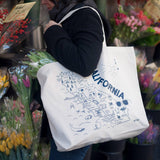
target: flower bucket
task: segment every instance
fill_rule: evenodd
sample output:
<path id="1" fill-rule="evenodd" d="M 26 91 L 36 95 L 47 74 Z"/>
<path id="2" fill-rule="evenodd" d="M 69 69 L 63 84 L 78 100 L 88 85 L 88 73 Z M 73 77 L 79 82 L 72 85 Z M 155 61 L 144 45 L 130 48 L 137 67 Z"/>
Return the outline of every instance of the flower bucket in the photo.
<path id="1" fill-rule="evenodd" d="M 152 120 L 153 123 L 159 125 L 160 125 L 160 110 L 144 109 L 146 110 L 146 113 L 149 120 Z"/>
<path id="2" fill-rule="evenodd" d="M 146 109 L 146 113 L 149 120 L 152 120 L 153 123 L 159 125 L 160 125 L 160 110 L 158 110 Z M 155 154 L 154 155 L 156 160 L 160 159 L 160 154 L 159 150 L 160 146 L 160 135 L 159 135 L 156 142 L 155 147 Z"/>
<path id="3" fill-rule="evenodd" d="M 155 145 L 153 144 L 135 144 L 128 142 L 126 144 L 126 160 L 153 160 L 154 158 L 154 153 Z"/>
<path id="4" fill-rule="evenodd" d="M 123 160 L 123 152 L 125 148 L 126 140 L 122 140 L 120 141 L 111 141 L 103 143 L 101 143 L 99 148 L 100 150 L 101 151 L 107 156 L 109 160 Z"/>

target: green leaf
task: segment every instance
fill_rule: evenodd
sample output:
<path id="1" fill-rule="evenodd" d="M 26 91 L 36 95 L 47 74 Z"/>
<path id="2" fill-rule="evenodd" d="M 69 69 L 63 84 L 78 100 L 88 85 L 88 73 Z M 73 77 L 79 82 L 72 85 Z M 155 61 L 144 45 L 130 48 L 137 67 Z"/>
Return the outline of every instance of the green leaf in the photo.
<path id="1" fill-rule="evenodd" d="M 160 41 L 160 35 L 156 34 L 152 35 L 151 35 L 137 40 L 129 43 L 129 45 L 138 46 L 153 46 L 157 45 Z"/>
<path id="2" fill-rule="evenodd" d="M 21 151 L 23 159 L 24 160 L 30 160 L 29 155 L 29 154 L 25 148 L 23 147 L 21 147 Z"/>
<path id="3" fill-rule="evenodd" d="M 17 160 L 16 155 L 13 149 L 11 151 L 10 149 L 9 160 Z"/>
<path id="4" fill-rule="evenodd" d="M 20 149 L 18 146 L 16 150 L 17 160 L 22 160 Z"/>

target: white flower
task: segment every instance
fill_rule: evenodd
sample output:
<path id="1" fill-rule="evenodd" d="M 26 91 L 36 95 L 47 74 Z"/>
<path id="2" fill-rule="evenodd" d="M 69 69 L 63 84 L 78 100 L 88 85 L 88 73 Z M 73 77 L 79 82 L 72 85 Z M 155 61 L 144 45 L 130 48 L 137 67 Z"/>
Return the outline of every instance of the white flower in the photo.
<path id="1" fill-rule="evenodd" d="M 34 62 L 30 63 L 30 65 L 34 67 L 38 67 L 38 62 Z"/>
<path id="2" fill-rule="evenodd" d="M 6 124 L 7 122 L 6 117 L 3 117 L 1 120 L 3 124 Z"/>

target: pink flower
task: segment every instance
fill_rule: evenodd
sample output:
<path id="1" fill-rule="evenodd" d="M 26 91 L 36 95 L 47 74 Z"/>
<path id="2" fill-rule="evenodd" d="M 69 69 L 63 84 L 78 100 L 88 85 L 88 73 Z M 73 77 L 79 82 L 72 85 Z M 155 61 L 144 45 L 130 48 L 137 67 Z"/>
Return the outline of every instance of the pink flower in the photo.
<path id="1" fill-rule="evenodd" d="M 144 22 L 147 26 L 149 26 L 153 23 L 152 22 L 143 12 L 144 11 L 140 11 L 138 15 L 138 18 Z"/>
<path id="2" fill-rule="evenodd" d="M 13 102 L 12 110 L 15 108 L 17 108 L 15 99 Z"/>
<path id="3" fill-rule="evenodd" d="M 22 79 L 23 82 L 26 88 L 29 88 L 30 86 L 30 80 L 28 75 L 26 75 L 26 79 Z"/>
<path id="4" fill-rule="evenodd" d="M 17 76 L 15 75 L 12 76 L 12 80 L 16 85 L 18 81 L 17 79 Z"/>
<path id="5" fill-rule="evenodd" d="M 141 31 L 146 31 L 148 28 L 148 26 L 144 25 L 141 29 Z"/>
<path id="6" fill-rule="evenodd" d="M 160 34 L 160 28 L 158 27 L 154 27 L 155 32 L 158 34 Z"/>

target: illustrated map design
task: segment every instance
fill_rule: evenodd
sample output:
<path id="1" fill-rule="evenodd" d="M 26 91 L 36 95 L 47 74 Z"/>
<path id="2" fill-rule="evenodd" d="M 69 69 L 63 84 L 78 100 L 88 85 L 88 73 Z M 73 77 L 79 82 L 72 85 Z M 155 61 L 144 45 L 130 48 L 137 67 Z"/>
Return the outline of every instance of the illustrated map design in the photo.
<path id="1" fill-rule="evenodd" d="M 95 85 L 91 84 L 89 80 L 86 78 L 77 77 L 73 72 L 68 71 L 66 72 L 61 72 L 57 77 L 57 82 L 58 80 L 60 87 L 61 85 L 61 91 L 65 93 L 66 95 L 65 100 L 67 105 L 69 102 L 69 107 L 68 105 L 64 106 L 67 107 L 67 116 L 70 120 L 70 126 L 75 135 L 83 133 L 87 135 L 88 131 L 100 129 L 106 127 L 110 128 L 126 122 L 130 120 L 129 114 L 128 111 L 128 104 L 131 103 L 129 100 L 123 99 L 123 97 L 121 93 L 122 98 L 117 90 L 116 93 L 112 91 L 113 87 L 109 89 L 108 81 L 102 80 L 102 78 L 98 78 L 99 74 L 96 72 L 94 73 L 98 75 L 92 75 L 93 78 L 94 76 Z M 104 91 L 103 87 L 108 87 L 108 92 Z M 97 78 L 98 80 L 95 79 Z M 119 99 L 118 96 L 120 97 Z"/>

